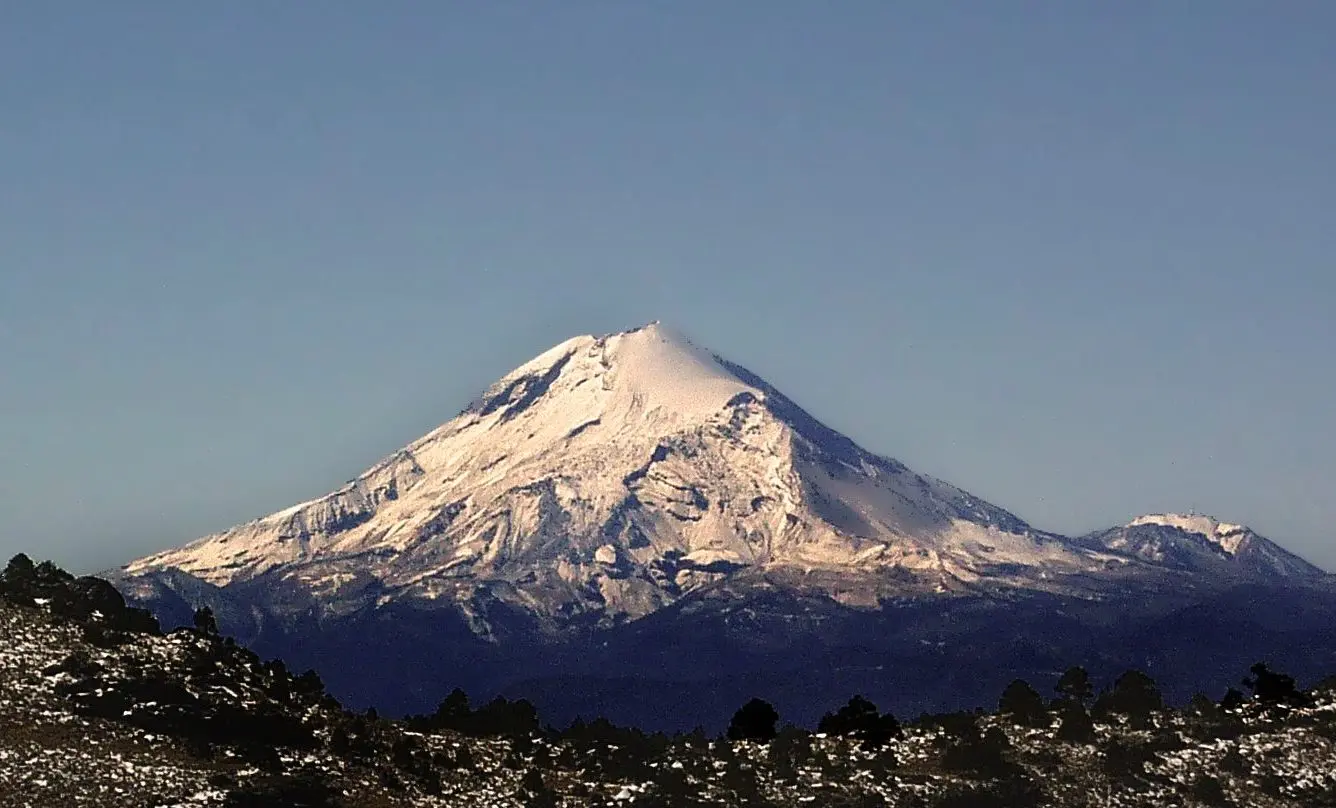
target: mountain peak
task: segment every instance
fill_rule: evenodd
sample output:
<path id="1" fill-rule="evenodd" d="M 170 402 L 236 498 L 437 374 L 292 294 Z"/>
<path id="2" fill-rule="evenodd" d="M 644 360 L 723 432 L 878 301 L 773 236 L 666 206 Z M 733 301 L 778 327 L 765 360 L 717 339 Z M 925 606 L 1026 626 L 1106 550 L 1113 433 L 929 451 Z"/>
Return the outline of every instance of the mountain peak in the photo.
<path id="1" fill-rule="evenodd" d="M 1078 541 L 1085 546 L 1104 548 L 1131 555 L 1162 565 L 1197 570 L 1212 568 L 1232 575 L 1241 574 L 1270 578 L 1317 579 L 1326 577 L 1323 571 L 1241 524 L 1227 523 L 1208 515 L 1193 513 L 1158 513 L 1139 516 L 1123 526 L 1091 534 Z"/>
<path id="2" fill-rule="evenodd" d="M 787 568 L 866 577 L 896 567 L 936 588 L 943 576 L 953 581 L 977 580 L 993 567 L 1087 566 L 1082 554 L 1032 532 L 1020 519 L 946 483 L 914 473 L 896 461 L 871 454 L 819 422 L 750 371 L 700 347 L 678 331 L 656 321 L 625 332 L 567 339 L 504 376 L 452 420 L 386 458 L 333 493 L 130 565 L 131 574 L 177 568 L 216 586 L 275 573 L 323 596 L 355 580 L 418 597 L 470 598 L 481 587 L 533 606 L 533 597 L 514 594 L 520 582 L 542 581 L 554 611 L 572 606 L 639 616 L 734 571 Z M 888 578 L 874 585 L 902 589 L 904 580 Z"/>
<path id="3" fill-rule="evenodd" d="M 696 345 L 682 333 L 655 321 L 638 328 L 602 336 L 585 335 L 562 342 L 512 371 L 491 387 L 464 412 L 484 418 L 498 411 L 503 422 L 513 419 L 543 399 L 543 422 L 535 436 L 545 434 L 557 425 L 572 428 L 594 420 L 668 423 L 694 422 L 718 412 L 735 396 L 745 391 L 762 398 L 762 392 L 738 377 L 716 356 Z"/>
<path id="4" fill-rule="evenodd" d="M 1237 551 L 1241 543 L 1252 531 L 1247 526 L 1223 522 L 1209 515 L 1199 514 L 1162 513 L 1141 515 L 1127 524 L 1128 528 L 1146 525 L 1153 525 L 1174 528 L 1205 537 L 1231 554 Z"/>

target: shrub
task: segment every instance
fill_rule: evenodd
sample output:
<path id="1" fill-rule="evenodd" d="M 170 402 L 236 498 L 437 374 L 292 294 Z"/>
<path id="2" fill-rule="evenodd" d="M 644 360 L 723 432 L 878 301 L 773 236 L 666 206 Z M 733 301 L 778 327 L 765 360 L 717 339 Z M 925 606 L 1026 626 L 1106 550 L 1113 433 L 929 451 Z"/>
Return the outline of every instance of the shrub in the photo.
<path id="1" fill-rule="evenodd" d="M 1014 773 L 1015 767 L 1006 759 L 1006 755 L 1011 749 L 1011 745 L 1005 734 L 996 727 L 990 728 L 986 733 L 982 733 L 975 727 L 961 739 L 947 748 L 942 760 L 942 766 L 948 770 L 989 778 L 1009 776 Z"/>
<path id="2" fill-rule="evenodd" d="M 1104 748 L 1103 771 L 1108 776 L 1115 779 L 1125 779 L 1145 776 L 1146 772 L 1146 765 L 1155 759 L 1155 753 L 1145 746 L 1130 744 L 1119 741 L 1112 741 Z"/>
<path id="3" fill-rule="evenodd" d="M 1070 702 L 1062 709 L 1059 727 L 1056 736 L 1058 740 L 1071 743 L 1084 744 L 1092 743 L 1095 739 L 1094 723 L 1085 709 L 1078 703 Z"/>
<path id="4" fill-rule="evenodd" d="M 1190 787 L 1189 792 L 1193 798 L 1209 806 L 1221 808 L 1232 805 L 1219 779 L 1209 775 L 1203 775 L 1195 780 Z"/>

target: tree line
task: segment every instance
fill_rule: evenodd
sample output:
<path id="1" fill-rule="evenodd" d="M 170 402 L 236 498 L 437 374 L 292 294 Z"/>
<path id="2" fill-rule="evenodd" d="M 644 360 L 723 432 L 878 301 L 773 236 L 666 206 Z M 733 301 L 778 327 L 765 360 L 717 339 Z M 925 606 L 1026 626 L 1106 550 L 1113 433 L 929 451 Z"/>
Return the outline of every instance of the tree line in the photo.
<path id="1" fill-rule="evenodd" d="M 1047 699 L 1023 678 L 1007 684 L 997 702 L 997 713 L 1019 726 L 1048 727 L 1057 721 L 1057 739 L 1077 743 L 1092 741 L 1095 721 L 1123 720 L 1133 727 L 1147 726 L 1155 712 L 1165 709 L 1165 701 L 1154 680 L 1141 670 L 1128 670 L 1098 692 L 1084 667 L 1074 666 L 1062 673 Z M 49 561 L 36 564 L 25 554 L 17 554 L 0 574 L 0 599 L 22 606 L 46 605 L 54 615 L 66 617 L 83 626 L 85 639 L 96 645 L 115 645 L 134 633 L 161 634 L 157 620 L 148 611 L 129 607 L 109 582 L 92 576 L 75 577 Z M 463 689 L 453 689 L 432 713 L 406 717 L 404 726 L 417 731 L 455 731 L 466 735 L 520 737 L 543 734 L 589 742 L 600 739 L 627 741 L 628 735 L 639 731 L 616 727 L 604 719 L 578 720 L 564 730 L 544 729 L 535 705 L 524 699 L 511 700 L 498 696 L 475 709 Z M 1291 677 L 1259 661 L 1240 682 L 1247 692 L 1231 687 L 1218 703 L 1201 694 L 1192 699 L 1192 710 L 1233 710 L 1250 701 L 1271 705 L 1304 706 L 1310 699 Z M 817 733 L 855 738 L 867 749 L 880 749 L 900 733 L 900 721 L 863 696 L 855 695 L 846 704 L 824 715 L 817 724 Z M 736 710 L 724 735 L 728 740 L 770 742 L 781 734 L 781 715 L 771 703 L 755 697 Z M 194 612 L 194 630 L 235 647 L 229 638 L 221 638 L 214 614 L 206 605 Z M 917 722 L 958 729 L 978 712 L 920 716 Z M 313 671 L 291 679 L 298 691 L 324 692 Z M 274 678 L 285 685 L 289 678 L 280 660 L 265 663 L 283 674 Z"/>

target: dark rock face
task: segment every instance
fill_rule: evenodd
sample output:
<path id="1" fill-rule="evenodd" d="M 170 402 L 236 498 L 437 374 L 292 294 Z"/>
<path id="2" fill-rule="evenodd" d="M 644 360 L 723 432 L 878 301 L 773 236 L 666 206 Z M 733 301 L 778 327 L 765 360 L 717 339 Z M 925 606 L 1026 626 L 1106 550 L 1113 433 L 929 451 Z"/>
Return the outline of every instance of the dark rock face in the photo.
<path id="1" fill-rule="evenodd" d="M 509 420 L 521 414 L 547 392 L 570 360 L 573 353 L 567 353 L 544 372 L 522 376 L 488 392 L 479 402 L 464 412 L 485 416 L 504 409 L 503 420 Z"/>

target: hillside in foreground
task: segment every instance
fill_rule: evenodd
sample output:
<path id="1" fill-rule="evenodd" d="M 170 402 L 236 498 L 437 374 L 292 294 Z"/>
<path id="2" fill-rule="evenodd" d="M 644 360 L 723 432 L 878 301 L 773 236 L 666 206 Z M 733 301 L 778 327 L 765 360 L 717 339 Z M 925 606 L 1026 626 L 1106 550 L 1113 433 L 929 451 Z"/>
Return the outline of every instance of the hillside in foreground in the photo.
<path id="1" fill-rule="evenodd" d="M 196 626 L 162 634 L 148 613 L 127 608 L 115 590 L 97 578 L 77 578 L 20 556 L 0 576 L 0 808 L 75 806 L 527 806 L 884 806 L 928 808 L 975 806 L 1315 806 L 1336 804 L 1336 696 L 1331 686 L 1300 693 L 1289 678 L 1258 667 L 1249 680 L 1250 697 L 1233 690 L 1222 705 L 1201 697 L 1185 709 L 1164 709 L 1152 681 L 1130 672 L 1098 694 L 1070 671 L 1055 702 L 1018 682 L 1007 688 L 1000 713 L 926 716 L 904 726 L 849 694 L 831 692 L 822 734 L 780 725 L 762 702 L 750 703 L 734 717 L 728 738 L 649 735 L 595 721 L 556 731 L 543 728 L 527 703 L 498 701 L 473 709 L 456 693 L 435 714 L 397 722 L 344 710 L 313 673 L 296 676 L 278 661 L 265 662 L 219 633 L 209 613 L 201 610 Z M 1054 694 L 1054 683 L 1035 683 L 1039 690 Z"/>

